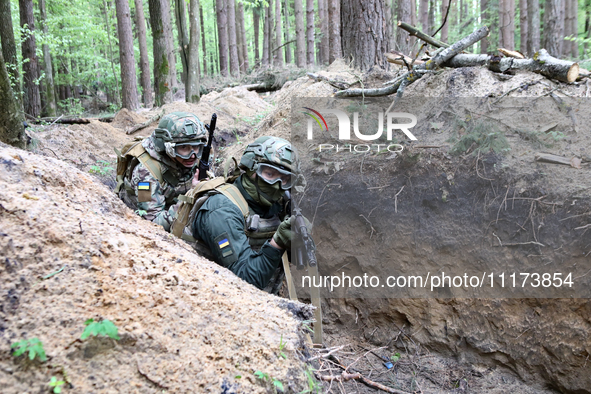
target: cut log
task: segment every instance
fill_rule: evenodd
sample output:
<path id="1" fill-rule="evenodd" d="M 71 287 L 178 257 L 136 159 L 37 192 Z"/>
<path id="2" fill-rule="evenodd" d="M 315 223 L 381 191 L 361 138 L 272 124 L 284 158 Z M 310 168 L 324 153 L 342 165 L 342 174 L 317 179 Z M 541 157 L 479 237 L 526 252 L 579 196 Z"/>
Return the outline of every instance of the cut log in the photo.
<path id="1" fill-rule="evenodd" d="M 579 75 L 579 67 L 578 63 L 563 60 L 552 57 L 545 49 L 542 49 L 534 55 L 533 59 L 500 58 L 500 57 L 485 55 L 459 54 L 443 64 L 443 66 L 459 68 L 462 67 L 487 66 L 491 71 L 502 72 L 506 72 L 510 70 L 526 70 L 541 74 L 547 77 L 565 82 L 571 83 L 575 81 Z"/>
<path id="2" fill-rule="evenodd" d="M 130 129 L 126 131 L 126 134 L 130 135 L 142 129 L 147 127 L 154 122 L 158 121 L 164 114 L 164 110 L 163 112 L 154 116 L 147 121 L 140 124 L 134 126 Z"/>
<path id="3" fill-rule="evenodd" d="M 525 59 L 525 57 L 521 52 L 509 50 L 504 48 L 498 48 L 497 50 L 502 54 L 507 57 L 515 58 L 520 59 Z"/>
<path id="4" fill-rule="evenodd" d="M 545 162 L 549 163 L 556 164 L 568 165 L 574 168 L 581 169 L 581 159 L 574 157 L 569 159 L 569 158 L 564 157 L 551 154 L 543 153 L 535 153 L 535 161 Z"/>
<path id="5" fill-rule="evenodd" d="M 48 117 L 44 117 L 46 118 L 41 118 L 33 121 L 36 123 L 49 123 L 54 124 L 52 123 L 65 124 L 87 124 L 91 122 L 91 119 L 85 118 L 78 118 Z"/>
<path id="6" fill-rule="evenodd" d="M 414 36 L 426 42 L 435 47 L 440 48 L 445 48 L 451 46 L 444 42 L 438 40 L 422 32 L 415 27 L 407 23 L 399 21 L 398 23 L 398 27 L 401 28 L 409 33 L 409 35 Z"/>

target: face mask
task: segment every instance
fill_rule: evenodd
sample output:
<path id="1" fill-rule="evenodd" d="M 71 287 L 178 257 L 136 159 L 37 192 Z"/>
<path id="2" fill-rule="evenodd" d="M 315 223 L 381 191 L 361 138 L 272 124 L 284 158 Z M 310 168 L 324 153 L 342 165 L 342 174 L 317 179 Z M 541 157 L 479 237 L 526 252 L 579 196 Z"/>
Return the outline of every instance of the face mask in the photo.
<path id="1" fill-rule="evenodd" d="M 280 183 L 277 183 L 270 185 L 262 180 L 256 178 L 253 180 L 247 176 L 242 176 L 242 185 L 247 193 L 258 203 L 265 207 L 269 207 L 279 200 L 283 194 Z M 253 183 L 257 181 L 257 184 Z"/>

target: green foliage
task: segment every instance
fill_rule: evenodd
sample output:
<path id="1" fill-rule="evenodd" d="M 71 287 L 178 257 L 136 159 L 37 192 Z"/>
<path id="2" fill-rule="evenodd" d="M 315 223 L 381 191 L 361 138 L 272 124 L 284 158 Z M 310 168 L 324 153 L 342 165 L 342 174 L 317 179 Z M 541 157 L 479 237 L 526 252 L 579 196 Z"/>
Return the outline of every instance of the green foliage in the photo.
<path id="1" fill-rule="evenodd" d="M 134 211 L 135 213 L 141 217 L 145 216 L 147 213 L 147 211 L 138 209 Z"/>
<path id="2" fill-rule="evenodd" d="M 113 172 L 114 168 L 109 166 L 112 164 L 107 161 L 102 160 L 98 160 L 96 164 L 91 166 L 90 170 L 89 168 L 89 173 L 98 175 L 103 176 L 108 175 L 112 170 Z"/>
<path id="3" fill-rule="evenodd" d="M 48 385 L 53 388 L 53 393 L 57 394 L 61 393 L 62 389 L 61 386 L 65 384 L 65 381 L 59 380 L 54 376 L 53 375 Z"/>
<path id="4" fill-rule="evenodd" d="M 400 360 L 401 358 L 401 354 L 398 352 L 396 353 L 390 357 L 391 361 L 395 363 L 396 362 Z"/>
<path id="5" fill-rule="evenodd" d="M 538 130 L 528 131 L 530 130 L 516 130 L 517 134 L 523 139 L 530 142 L 535 148 L 549 148 L 553 146 L 555 142 L 565 138 L 565 134 L 559 131 L 555 131 L 555 130 L 545 133 Z"/>
<path id="6" fill-rule="evenodd" d="M 455 155 L 460 155 L 469 151 L 473 154 L 479 152 L 485 154 L 489 152 L 504 153 L 511 149 L 503 132 L 499 131 L 497 127 L 491 122 L 479 120 L 477 121 L 470 121 L 466 122 L 462 121 L 457 122 L 456 129 L 465 131 L 462 136 L 457 130 L 449 141 L 454 144 L 450 150 L 450 154 Z"/>
<path id="7" fill-rule="evenodd" d="M 86 327 L 82 334 L 80 339 L 83 340 L 87 338 L 91 335 L 96 336 L 103 335 L 116 340 L 119 340 L 118 329 L 115 324 L 108 320 L 103 320 L 99 322 L 94 321 L 94 319 L 90 318 L 85 323 Z"/>
<path id="8" fill-rule="evenodd" d="M 283 342 L 282 337 L 282 333 L 281 335 L 279 349 L 279 354 L 282 358 L 287 359 L 287 358 L 286 354 L 282 351 L 286 344 L 286 343 Z"/>
<path id="9" fill-rule="evenodd" d="M 282 392 L 284 391 L 284 387 L 282 382 L 278 379 L 271 377 L 268 373 L 264 373 L 258 370 L 254 372 L 254 374 L 257 378 L 264 381 L 265 382 L 271 382 L 274 388 Z"/>
<path id="10" fill-rule="evenodd" d="M 85 110 L 82 104 L 80 99 L 74 98 L 70 98 L 65 100 L 60 100 L 57 104 L 61 111 L 68 114 L 73 115 L 79 116 L 83 114 Z"/>
<path id="11" fill-rule="evenodd" d="M 28 356 L 30 360 L 34 360 L 37 356 L 41 362 L 47 361 L 47 358 L 42 343 L 39 339 L 35 337 L 36 338 L 27 339 L 16 342 L 11 345 L 11 348 L 15 348 L 13 355 L 17 357 L 27 352 L 29 353 Z"/>
<path id="12" fill-rule="evenodd" d="M 322 387 L 322 385 L 315 379 L 314 374 L 315 368 L 314 370 L 311 366 L 307 365 L 305 370 L 304 373 L 306 375 L 308 386 L 308 388 L 299 393 L 301 394 L 316 393 L 321 393 Z"/>

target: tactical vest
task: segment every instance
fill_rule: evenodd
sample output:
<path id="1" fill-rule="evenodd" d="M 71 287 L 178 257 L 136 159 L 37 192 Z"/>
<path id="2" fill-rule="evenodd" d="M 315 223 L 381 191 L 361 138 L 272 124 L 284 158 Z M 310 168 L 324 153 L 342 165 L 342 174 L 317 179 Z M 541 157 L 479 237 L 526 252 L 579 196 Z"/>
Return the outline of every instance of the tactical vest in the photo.
<path id="1" fill-rule="evenodd" d="M 214 255 L 206 244 L 202 241 L 193 237 L 191 229 L 191 225 L 195 220 L 197 213 L 210 196 L 221 193 L 239 208 L 244 218 L 245 228 L 244 230 L 252 249 L 256 251 L 260 250 L 264 243 L 273 237 L 282 220 L 278 215 L 268 218 L 262 218 L 251 209 L 246 200 L 238 188 L 232 184 L 226 183 L 224 177 L 219 177 L 201 183 L 186 194 L 179 196 L 179 200 L 183 202 L 171 227 L 171 233 L 189 243 L 202 256 L 214 261 Z M 269 284 L 262 290 L 275 294 L 279 291 L 284 277 L 283 267 L 280 266 L 271 279 Z"/>

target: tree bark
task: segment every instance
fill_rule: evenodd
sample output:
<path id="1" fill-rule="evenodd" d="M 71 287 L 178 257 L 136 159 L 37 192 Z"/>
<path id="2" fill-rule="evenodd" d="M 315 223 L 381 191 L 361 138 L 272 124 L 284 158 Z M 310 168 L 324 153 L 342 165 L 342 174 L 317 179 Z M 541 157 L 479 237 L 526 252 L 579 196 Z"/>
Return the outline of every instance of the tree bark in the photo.
<path id="1" fill-rule="evenodd" d="M 545 0 L 544 17 L 544 48 L 552 55 L 558 57 L 562 57 L 562 46 L 564 30 L 564 0 Z"/>
<path id="2" fill-rule="evenodd" d="M 397 7 L 397 18 L 398 22 L 403 22 L 410 23 L 410 0 L 398 0 Z M 409 42 L 409 36 L 406 32 L 401 29 L 396 29 L 396 49 L 403 53 L 408 54 L 410 49 Z"/>
<path id="3" fill-rule="evenodd" d="M 174 42 L 174 38 L 172 22 L 171 15 L 170 0 L 160 0 L 162 5 L 162 22 L 164 29 L 163 29 L 167 47 L 167 55 L 170 67 L 169 68 L 170 77 L 171 83 L 171 88 L 174 89 L 178 86 L 176 66 L 176 54 Z"/>
<path id="4" fill-rule="evenodd" d="M 237 47 L 236 31 L 235 16 L 235 0 L 227 0 L 228 15 L 227 13 L 228 21 L 228 35 L 229 49 L 230 71 L 231 75 L 235 77 L 239 77 L 240 75 L 238 54 Z"/>
<path id="5" fill-rule="evenodd" d="M 227 16 L 227 11 L 226 0 L 216 0 L 216 8 L 218 39 L 219 54 L 220 72 L 224 77 L 228 77 L 228 42 L 227 25 L 228 21 Z"/>
<path id="6" fill-rule="evenodd" d="M 577 0 L 565 0 L 565 27 L 564 36 L 567 37 L 571 36 L 576 38 L 578 34 L 578 27 L 577 23 L 578 15 L 578 5 Z M 578 42 L 569 40 L 563 40 L 563 52 L 565 56 L 578 57 Z"/>
<path id="7" fill-rule="evenodd" d="M 441 41 L 446 42 L 448 41 L 448 33 L 449 21 L 445 21 L 442 28 L 441 29 L 440 33 Z M 450 6 L 450 0 L 442 0 L 441 8 L 441 12 L 442 22 L 448 13 L 448 9 Z"/>
<path id="8" fill-rule="evenodd" d="M 188 71 L 189 45 L 189 34 L 187 30 L 187 22 L 186 17 L 187 13 L 186 9 L 185 0 L 174 0 L 175 4 L 175 20 L 176 22 L 178 35 L 177 35 L 180 48 L 180 53 L 182 68 L 181 81 L 186 85 L 186 78 Z"/>
<path id="9" fill-rule="evenodd" d="M 165 30 L 162 18 L 162 5 L 161 0 L 149 0 L 149 11 L 152 29 L 154 58 L 154 74 L 155 96 L 155 102 L 156 106 L 161 106 L 172 101 L 170 65 L 167 48 L 168 47 L 165 35 Z"/>
<path id="10" fill-rule="evenodd" d="M 416 0 L 410 0 L 410 6 L 411 4 L 410 11 L 410 23 L 414 26 L 418 25 L 417 24 L 416 4 Z M 416 42 L 416 37 L 412 36 L 410 37 L 409 38 L 409 45 L 412 52 L 412 48 L 413 49 Z M 389 0 L 384 0 L 387 1 Z"/>
<path id="11" fill-rule="evenodd" d="M 514 33 L 515 27 L 514 23 L 515 15 L 515 0 L 499 0 L 499 21 L 500 29 L 499 46 L 508 49 L 513 50 L 515 49 L 514 38 Z"/>
<path id="12" fill-rule="evenodd" d="M 190 0 L 190 9 L 189 13 L 190 27 L 190 35 L 187 79 L 185 89 L 185 98 L 187 102 L 196 103 L 200 101 L 200 83 L 199 60 L 200 21 L 199 14 L 200 7 L 199 0 Z"/>
<path id="13" fill-rule="evenodd" d="M 252 6 L 253 19 L 254 41 L 254 61 L 255 67 L 257 67 L 260 59 L 259 51 L 260 21 L 260 12 L 261 8 L 258 6 Z"/>
<path id="14" fill-rule="evenodd" d="M 207 70 L 207 48 L 205 38 L 204 26 L 203 11 L 202 7 L 199 3 L 199 10 L 200 26 L 202 43 L 203 59 L 203 70 L 202 68 L 203 75 L 207 75 L 208 71 Z"/>
<path id="15" fill-rule="evenodd" d="M 23 119 L 20 113 L 20 106 L 13 93 L 11 87 L 10 78 L 7 71 L 2 53 L 0 51 L 0 141 L 22 149 L 26 148 L 26 141 L 23 123 Z"/>
<path id="16" fill-rule="evenodd" d="M 539 0 L 527 0 L 527 6 L 528 30 L 527 47 L 530 55 L 534 53 L 540 49 L 540 15 Z"/>
<path id="17" fill-rule="evenodd" d="M 274 49 L 282 46 L 282 36 L 283 32 L 282 29 L 281 6 L 281 0 L 276 0 L 275 3 L 275 44 L 273 48 Z M 284 62 L 283 51 L 276 51 L 274 61 L 274 65 L 279 67 L 283 66 Z"/>
<path id="18" fill-rule="evenodd" d="M 21 93 L 20 76 L 17 59 L 17 50 L 14 35 L 10 2 L 10 0 L 0 0 L 0 39 L 3 56 L 5 60 L 5 64 L 8 74 L 11 78 L 12 86 L 14 87 L 13 92 L 18 104 L 18 108 L 22 108 Z"/>
<path id="19" fill-rule="evenodd" d="M 420 20 L 421 24 L 421 29 L 424 33 L 428 35 L 430 34 L 431 28 L 429 22 L 429 0 L 420 0 L 419 7 Z"/>
<path id="20" fill-rule="evenodd" d="M 111 38 L 110 27 L 109 14 L 110 8 L 105 0 L 103 0 L 103 8 L 104 12 L 105 22 L 107 33 L 109 53 L 109 57 L 111 65 L 111 71 L 116 84 L 116 94 L 114 100 L 111 93 L 111 89 L 106 88 L 107 100 L 109 102 L 113 101 L 118 105 L 120 101 L 119 98 L 119 83 L 117 75 L 115 71 L 115 64 L 112 45 Z M 67 84 L 65 88 L 66 90 L 66 99 L 71 97 L 70 84 Z M 67 74 L 71 74 L 71 67 L 67 72 Z"/>
<path id="21" fill-rule="evenodd" d="M 341 33 L 341 4 L 340 0 L 328 0 L 329 26 L 329 63 L 331 63 L 335 60 L 343 57 Z M 350 14 L 351 17 L 360 19 L 361 14 Z M 355 7 L 355 5 L 347 4 L 347 6 Z M 382 25 L 386 21 L 382 19 L 381 18 Z M 382 9 L 382 17 L 383 19 L 383 6 Z M 374 3 L 368 2 L 368 5 Z M 380 32 L 384 29 L 380 28 Z M 372 15 L 373 19 L 376 16 Z M 368 8 L 372 8 L 369 5 Z M 355 0 L 352 2 L 359 1 Z"/>
<path id="22" fill-rule="evenodd" d="M 41 110 L 40 93 L 38 83 L 39 74 L 38 61 L 36 50 L 35 29 L 33 15 L 33 4 L 32 0 L 19 0 L 20 19 L 21 27 L 27 27 L 32 33 L 22 42 L 24 95 L 24 110 L 26 114 L 36 118 L 40 116 Z"/>
<path id="23" fill-rule="evenodd" d="M 242 51 L 244 55 L 243 68 L 244 66 L 244 73 L 248 72 L 249 66 L 248 48 L 246 38 L 245 20 L 244 5 L 242 2 L 239 2 L 238 8 L 240 17 L 240 24 L 239 22 L 241 41 L 242 47 Z"/>
<path id="24" fill-rule="evenodd" d="M 320 42 L 320 51 L 321 57 L 320 64 L 329 64 L 329 29 L 328 6 L 328 0 L 318 0 L 318 11 L 320 22 L 320 29 L 321 33 Z"/>
<path id="25" fill-rule="evenodd" d="M 127 0 L 115 0 L 119 41 L 120 68 L 121 74 L 122 90 L 121 94 L 122 98 L 122 107 L 131 110 L 135 110 L 139 108 L 139 102 L 137 92 L 136 74 L 133 41 L 129 4 Z"/>
<path id="26" fill-rule="evenodd" d="M 529 56 L 530 50 L 528 47 L 529 26 L 528 25 L 528 14 L 527 0 L 519 0 L 520 16 L 520 50 L 524 55 Z"/>
<path id="27" fill-rule="evenodd" d="M 235 23 L 236 35 L 237 49 L 239 69 L 241 73 L 245 73 L 244 64 L 245 55 L 243 51 L 243 40 L 241 26 L 240 5 L 239 1 L 237 5 L 236 3 L 236 8 L 235 12 L 236 16 Z"/>
<path id="28" fill-rule="evenodd" d="M 386 63 L 384 54 L 388 49 L 388 39 L 386 35 L 385 22 L 386 17 L 384 4 L 384 0 L 360 0 L 356 1 L 343 2 L 342 6 L 343 24 L 343 46 L 345 57 L 353 59 L 355 67 L 365 71 L 376 65 L 386 69 Z M 372 16 L 367 18 L 355 17 L 359 15 Z"/>
<path id="29" fill-rule="evenodd" d="M 587 57 L 588 53 L 589 43 L 591 40 L 591 0 L 586 0 L 586 7 L 585 28 L 586 36 L 589 40 L 585 42 L 584 47 L 584 57 Z"/>
<path id="30" fill-rule="evenodd" d="M 306 67 L 305 44 L 304 21 L 303 16 L 303 5 L 302 0 L 294 0 L 295 15 L 296 35 L 296 65 L 301 68 Z"/>
<path id="31" fill-rule="evenodd" d="M 136 24 L 138 35 L 138 39 L 140 55 L 140 79 L 143 92 L 142 98 L 145 108 L 151 107 L 152 103 L 152 88 L 150 74 L 150 70 L 147 46 L 146 33 L 146 25 L 144 9 L 142 0 L 135 0 L 136 14 Z"/>
<path id="32" fill-rule="evenodd" d="M 490 13 L 488 9 L 488 0 L 480 0 L 480 4 L 481 14 L 482 23 L 485 24 L 490 25 Z M 480 42 L 480 53 L 485 55 L 488 51 L 489 43 L 488 37 L 484 37 Z M 537 0 L 530 0 L 533 1 L 539 1 Z"/>
<path id="33" fill-rule="evenodd" d="M 306 37 L 307 49 L 306 54 L 308 66 L 314 65 L 314 41 L 315 37 L 314 24 L 314 0 L 306 0 Z"/>
<path id="34" fill-rule="evenodd" d="M 263 10 L 265 11 L 264 15 L 263 38 L 263 46 L 262 65 L 267 67 L 271 64 L 272 60 L 270 56 L 271 36 L 271 31 L 270 8 L 270 4 Z"/>
<path id="35" fill-rule="evenodd" d="M 45 98 L 46 102 L 45 111 L 48 116 L 55 116 L 57 111 L 57 107 L 55 93 L 55 87 L 53 77 L 53 71 L 52 60 L 48 44 L 44 43 L 42 46 L 43 52 L 45 71 L 45 82 L 46 89 Z M 39 0 L 40 21 L 42 25 L 43 34 L 47 35 L 48 33 L 46 9 L 45 4 L 45 0 Z"/>
<path id="36" fill-rule="evenodd" d="M 293 41 L 290 36 L 290 32 L 291 28 L 290 29 L 289 15 L 288 0 L 284 0 L 283 9 L 283 14 L 285 21 L 285 42 L 289 44 L 285 44 L 285 63 L 292 63 L 292 51 L 289 42 Z"/>

